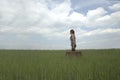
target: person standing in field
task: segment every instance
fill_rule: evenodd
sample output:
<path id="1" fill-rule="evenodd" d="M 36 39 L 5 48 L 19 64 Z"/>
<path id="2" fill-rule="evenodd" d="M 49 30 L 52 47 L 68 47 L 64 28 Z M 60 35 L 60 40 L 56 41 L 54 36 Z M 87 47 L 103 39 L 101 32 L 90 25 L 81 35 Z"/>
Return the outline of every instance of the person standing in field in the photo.
<path id="1" fill-rule="evenodd" d="M 76 45 L 76 41 L 75 32 L 72 28 L 70 31 L 70 36 L 71 34 L 70 38 L 71 42 L 71 50 L 74 51 L 75 51 Z"/>

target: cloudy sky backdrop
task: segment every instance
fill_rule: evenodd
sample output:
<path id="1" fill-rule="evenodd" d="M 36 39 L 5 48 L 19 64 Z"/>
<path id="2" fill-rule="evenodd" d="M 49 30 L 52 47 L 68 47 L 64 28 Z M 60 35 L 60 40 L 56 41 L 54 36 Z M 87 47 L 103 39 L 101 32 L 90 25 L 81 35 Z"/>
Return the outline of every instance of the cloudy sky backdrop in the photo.
<path id="1" fill-rule="evenodd" d="M 0 0 L 0 49 L 70 49 L 70 41 L 69 37 L 70 37 L 69 33 L 70 29 L 74 29 L 76 33 L 77 43 L 77 49 L 93 49 L 100 48 L 98 49 L 105 48 L 120 48 L 120 0 Z"/>

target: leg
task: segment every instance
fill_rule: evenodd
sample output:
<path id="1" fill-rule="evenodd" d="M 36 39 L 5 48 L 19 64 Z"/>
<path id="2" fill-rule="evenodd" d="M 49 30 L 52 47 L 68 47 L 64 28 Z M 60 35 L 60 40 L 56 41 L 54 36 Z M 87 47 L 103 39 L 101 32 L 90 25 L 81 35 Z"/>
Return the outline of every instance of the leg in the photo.
<path id="1" fill-rule="evenodd" d="M 73 51 L 75 51 L 76 45 L 76 44 L 72 42 L 71 44 L 72 50 Z"/>
<path id="2" fill-rule="evenodd" d="M 75 52 L 76 45 L 75 43 L 74 46 L 74 50 Z"/>

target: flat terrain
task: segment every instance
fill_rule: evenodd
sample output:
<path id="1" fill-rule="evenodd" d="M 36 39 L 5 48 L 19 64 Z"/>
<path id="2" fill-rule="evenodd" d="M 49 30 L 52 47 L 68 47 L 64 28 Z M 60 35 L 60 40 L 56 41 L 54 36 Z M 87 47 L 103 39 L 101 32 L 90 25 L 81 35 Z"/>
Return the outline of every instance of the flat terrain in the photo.
<path id="1" fill-rule="evenodd" d="M 65 57 L 66 51 L 52 50 L 0 50 L 0 80 L 120 80 L 120 49 L 110 49 L 108 50 L 82 50 L 82 56 L 78 57 L 72 56 L 66 56 Z"/>

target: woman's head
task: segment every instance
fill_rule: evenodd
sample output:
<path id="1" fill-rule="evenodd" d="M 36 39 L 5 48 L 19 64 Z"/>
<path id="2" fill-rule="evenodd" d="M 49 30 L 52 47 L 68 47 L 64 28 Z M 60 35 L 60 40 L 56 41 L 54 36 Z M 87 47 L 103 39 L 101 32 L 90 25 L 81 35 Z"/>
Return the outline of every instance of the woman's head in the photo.
<path id="1" fill-rule="evenodd" d="M 70 31 L 70 34 L 74 34 L 75 32 L 72 28 Z"/>

